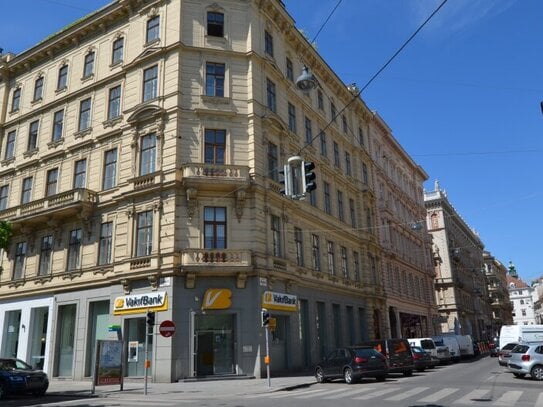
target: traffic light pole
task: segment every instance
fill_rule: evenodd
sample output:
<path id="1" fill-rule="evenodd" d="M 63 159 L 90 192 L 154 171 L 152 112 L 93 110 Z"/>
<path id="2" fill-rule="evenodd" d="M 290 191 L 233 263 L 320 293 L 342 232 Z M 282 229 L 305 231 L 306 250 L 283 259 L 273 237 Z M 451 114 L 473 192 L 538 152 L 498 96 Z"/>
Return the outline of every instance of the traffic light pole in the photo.
<path id="1" fill-rule="evenodd" d="M 144 357 L 144 395 L 148 395 L 148 364 L 149 366 L 148 359 L 148 345 L 149 339 L 148 341 L 149 333 L 149 327 L 146 323 L 145 332 L 146 332 L 145 337 L 145 343 L 144 348 L 145 346 Z"/>
<path id="2" fill-rule="evenodd" d="M 269 327 L 267 324 L 265 327 L 265 331 L 266 351 L 266 355 L 265 359 L 267 375 L 267 379 L 268 387 L 271 388 L 270 364 L 269 340 Z"/>

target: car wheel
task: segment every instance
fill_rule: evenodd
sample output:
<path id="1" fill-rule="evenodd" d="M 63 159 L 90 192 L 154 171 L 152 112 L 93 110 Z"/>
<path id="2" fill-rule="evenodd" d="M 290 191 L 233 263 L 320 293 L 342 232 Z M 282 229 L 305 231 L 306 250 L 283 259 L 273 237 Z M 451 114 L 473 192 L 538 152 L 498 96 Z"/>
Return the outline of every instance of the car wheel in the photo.
<path id="1" fill-rule="evenodd" d="M 353 372 L 351 368 L 348 367 L 344 369 L 344 379 L 347 384 L 352 384 L 356 382 L 355 378 L 353 376 Z"/>
<path id="2" fill-rule="evenodd" d="M 541 365 L 536 365 L 531 369 L 530 374 L 532 378 L 532 379 L 540 381 L 543 380 L 543 366 Z"/>
<path id="3" fill-rule="evenodd" d="M 324 370 L 323 372 L 322 368 L 317 368 L 315 372 L 316 381 L 319 383 L 324 383 L 326 380 L 324 376 Z"/>
<path id="4" fill-rule="evenodd" d="M 406 377 L 412 376 L 413 372 L 412 370 L 406 370 L 408 371 L 404 371 L 403 374 Z"/>
<path id="5" fill-rule="evenodd" d="M 420 372 L 424 372 L 425 370 L 425 368 L 418 368 L 417 371 Z"/>
<path id="6" fill-rule="evenodd" d="M 37 390 L 32 392 L 32 395 L 36 397 L 40 397 L 44 396 L 46 392 L 46 388 L 41 388 L 43 389 Z"/>
<path id="7" fill-rule="evenodd" d="M 6 396 L 6 392 L 3 384 L 1 382 L 0 385 L 0 400 L 4 399 Z"/>
<path id="8" fill-rule="evenodd" d="M 386 375 L 379 375 L 381 376 L 376 376 L 376 380 L 379 382 L 384 382 L 386 379 Z"/>
<path id="9" fill-rule="evenodd" d="M 518 378 L 523 378 L 525 375 L 526 374 L 520 373 L 513 373 L 514 376 Z"/>

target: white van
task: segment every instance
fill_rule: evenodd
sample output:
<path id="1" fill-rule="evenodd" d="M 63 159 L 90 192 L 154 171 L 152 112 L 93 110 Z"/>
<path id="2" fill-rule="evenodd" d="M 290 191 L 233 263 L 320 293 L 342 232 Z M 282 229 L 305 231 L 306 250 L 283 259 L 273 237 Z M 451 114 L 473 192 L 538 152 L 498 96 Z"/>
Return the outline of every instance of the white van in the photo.
<path id="1" fill-rule="evenodd" d="M 430 354 L 434 366 L 439 364 L 438 354 L 436 346 L 432 338 L 407 338 L 410 346 L 417 346 L 421 348 L 425 351 Z"/>
<path id="2" fill-rule="evenodd" d="M 460 360 L 461 356 L 460 347 L 457 340 L 454 336 L 433 336 L 432 338 L 437 346 L 443 345 L 448 347 L 451 358 L 451 360 L 456 361 Z"/>
<path id="3" fill-rule="evenodd" d="M 507 343 L 518 342 L 528 343 L 543 342 L 543 325 L 505 325 L 501 327 L 499 341 L 499 349 L 503 348 Z"/>
<path id="4" fill-rule="evenodd" d="M 455 338 L 459 346 L 460 350 L 460 357 L 473 357 L 474 355 L 473 341 L 470 335 L 457 335 L 453 333 L 442 333 L 441 335 L 444 337 L 451 337 Z"/>

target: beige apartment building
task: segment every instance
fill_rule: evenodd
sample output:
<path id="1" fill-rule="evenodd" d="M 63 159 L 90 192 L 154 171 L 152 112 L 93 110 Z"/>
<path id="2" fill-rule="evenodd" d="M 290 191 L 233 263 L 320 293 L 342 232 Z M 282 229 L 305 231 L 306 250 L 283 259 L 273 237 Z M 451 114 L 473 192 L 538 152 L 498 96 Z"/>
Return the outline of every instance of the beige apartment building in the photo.
<path id="1" fill-rule="evenodd" d="M 411 214 L 393 224 L 416 248 L 425 245 L 421 232 L 409 230 L 403 220 L 420 219 L 421 184 L 427 175 L 405 156 L 390 134 L 376 135 L 376 129 L 387 125 L 347 88 L 299 32 L 281 1 L 250 0 L 206 1 L 168 0 L 118 0 L 74 23 L 18 55 L 4 54 L 0 63 L 0 220 L 9 220 L 13 230 L 10 247 L 2 255 L 0 283 L 0 356 L 16 356 L 46 370 L 51 377 L 79 380 L 92 377 L 96 340 L 117 337 L 114 326 L 118 326 L 126 347 L 125 376 L 139 379 L 144 373 L 146 311 L 156 311 L 155 334 L 160 323 L 170 319 L 177 327 L 173 337 L 147 336 L 151 379 L 166 382 L 199 376 L 265 375 L 265 331 L 261 326 L 261 308 L 271 312 L 270 349 L 272 374 L 310 367 L 334 347 L 390 335 L 388 307 L 430 319 L 432 313 L 426 290 L 414 288 L 429 278 L 420 259 L 404 258 L 408 283 L 386 279 L 379 230 L 374 176 L 391 177 L 374 166 L 371 151 L 375 137 L 387 149 L 394 148 L 409 179 L 391 199 L 402 196 Z M 298 201 L 281 195 L 280 170 L 291 156 L 315 163 L 317 189 Z M 295 80 L 306 64 L 321 86 L 306 93 L 297 88 Z M 383 285 L 386 281 L 391 295 L 412 287 L 398 302 L 387 303 Z"/>

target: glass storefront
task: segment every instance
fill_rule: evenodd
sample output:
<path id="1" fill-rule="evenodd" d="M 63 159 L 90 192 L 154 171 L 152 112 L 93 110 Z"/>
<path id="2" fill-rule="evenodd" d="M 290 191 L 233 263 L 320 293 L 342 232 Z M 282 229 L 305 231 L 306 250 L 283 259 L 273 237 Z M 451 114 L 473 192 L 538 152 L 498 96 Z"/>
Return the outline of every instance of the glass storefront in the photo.
<path id="1" fill-rule="evenodd" d="M 76 304 L 71 304 L 67 305 L 63 305 L 58 307 L 57 343 L 54 376 L 59 377 L 71 377 L 72 375 L 74 350 L 74 341 L 76 329 L 76 312 L 77 308 Z"/>
<path id="2" fill-rule="evenodd" d="M 21 310 L 14 310 L 5 312 L 5 320 L 3 330 L 3 337 L 0 355 L 3 357 L 17 357 L 18 348 L 21 317 Z"/>
<path id="3" fill-rule="evenodd" d="M 34 367 L 43 371 L 45 361 L 47 340 L 47 331 L 48 325 L 49 307 L 43 307 L 33 308 L 31 312 L 31 328 L 29 333 L 30 347 L 29 363 Z"/>
<path id="4" fill-rule="evenodd" d="M 101 301 L 91 302 L 89 305 L 89 309 L 88 330 L 85 366 L 85 376 L 89 377 L 93 376 L 94 368 L 96 341 L 108 339 L 108 329 L 110 314 L 110 304 L 109 299 L 105 301 Z"/>
<path id="5" fill-rule="evenodd" d="M 233 374 L 236 372 L 236 365 L 234 348 L 235 336 L 235 317 L 232 313 L 228 315 L 195 315 L 195 349 L 196 359 L 195 363 L 197 376 Z"/>

